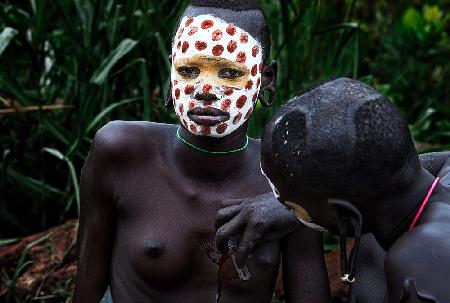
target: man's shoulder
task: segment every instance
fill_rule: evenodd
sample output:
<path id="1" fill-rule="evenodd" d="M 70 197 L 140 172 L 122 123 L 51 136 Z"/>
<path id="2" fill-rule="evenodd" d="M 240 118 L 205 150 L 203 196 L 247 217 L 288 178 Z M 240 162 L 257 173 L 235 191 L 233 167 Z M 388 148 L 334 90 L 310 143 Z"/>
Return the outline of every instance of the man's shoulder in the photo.
<path id="1" fill-rule="evenodd" d="M 96 152 L 113 156 L 120 156 L 129 155 L 129 153 L 147 151 L 153 149 L 156 145 L 160 144 L 173 133 L 176 131 L 176 126 L 167 124 L 142 121 L 111 121 L 97 131 L 94 139 L 93 148 Z"/>
<path id="2" fill-rule="evenodd" d="M 450 274 L 450 241 L 448 237 L 448 226 L 446 227 L 441 224 L 423 224 L 420 225 L 397 240 L 388 252 L 385 263 L 385 268 L 390 300 L 389 302 L 397 302 L 391 298 L 397 298 L 401 295 L 407 297 L 408 295 L 429 294 L 433 297 L 450 299 L 448 296 L 448 286 L 443 286 L 442 282 L 447 281 Z M 417 292 L 409 293 L 411 291 L 406 285 L 408 281 L 413 281 L 417 288 Z M 414 301 L 403 301 L 406 302 L 435 302 L 433 301 Z M 442 302 L 450 302 L 446 300 Z"/>
<path id="3" fill-rule="evenodd" d="M 385 264 L 386 270 L 395 271 L 397 274 L 406 276 L 414 274 L 412 273 L 425 272 L 430 273 L 429 269 L 433 268 L 436 274 L 441 273 L 443 269 L 447 275 L 450 275 L 450 266 L 445 266 L 440 269 L 435 268 L 444 264 L 449 264 L 450 260 L 450 239 L 448 235 L 450 232 L 450 222 L 446 223 L 440 220 L 436 220 L 436 222 L 423 223 L 400 237 L 388 251 Z M 449 205 L 440 205 L 446 207 Z"/>

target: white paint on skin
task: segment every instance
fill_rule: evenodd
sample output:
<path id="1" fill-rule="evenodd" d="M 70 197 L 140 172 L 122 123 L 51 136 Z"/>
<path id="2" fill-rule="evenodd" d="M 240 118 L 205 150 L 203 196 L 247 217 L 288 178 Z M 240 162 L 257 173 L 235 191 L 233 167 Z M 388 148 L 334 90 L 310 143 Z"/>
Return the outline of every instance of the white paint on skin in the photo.
<path id="1" fill-rule="evenodd" d="M 250 117 L 253 111 L 261 85 L 262 48 L 259 42 L 245 31 L 240 28 L 211 15 L 202 15 L 191 18 L 183 17 L 173 42 L 172 53 L 173 62 L 171 71 L 172 93 L 176 114 L 182 125 L 195 135 L 199 135 L 215 137 L 223 137 L 233 132 L 245 123 Z M 197 55 L 204 55 L 224 59 L 242 64 L 250 71 L 246 87 L 242 88 L 234 88 L 226 87 L 217 83 L 212 79 L 205 79 L 201 77 L 195 82 L 186 80 L 179 75 L 175 67 L 177 60 L 191 58 Z M 187 114 L 189 110 L 198 107 L 210 107 L 222 110 L 230 114 L 230 119 L 226 121 L 210 127 L 199 125 L 190 119 Z M 216 95 L 217 99 L 210 104 L 195 99 L 195 95 L 204 91 L 205 87 L 208 87 L 208 92 Z"/>

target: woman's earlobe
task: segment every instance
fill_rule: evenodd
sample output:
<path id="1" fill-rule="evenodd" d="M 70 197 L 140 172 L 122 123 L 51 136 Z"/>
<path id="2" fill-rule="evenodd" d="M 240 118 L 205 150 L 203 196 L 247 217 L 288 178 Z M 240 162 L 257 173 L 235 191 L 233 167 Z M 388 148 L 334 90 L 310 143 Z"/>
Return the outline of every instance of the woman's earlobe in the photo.
<path id="1" fill-rule="evenodd" d="M 165 106 L 169 108 L 172 106 L 173 106 L 172 88 L 172 83 L 170 83 L 169 86 L 165 102 Z"/>
<path id="2" fill-rule="evenodd" d="M 273 59 L 269 64 L 265 64 L 262 71 L 262 83 L 261 88 L 258 95 L 258 98 L 261 104 L 266 107 L 271 107 L 275 101 L 276 97 L 276 83 L 278 68 L 277 62 Z M 264 91 L 269 91 L 269 99 L 270 100 L 266 101 Z"/>

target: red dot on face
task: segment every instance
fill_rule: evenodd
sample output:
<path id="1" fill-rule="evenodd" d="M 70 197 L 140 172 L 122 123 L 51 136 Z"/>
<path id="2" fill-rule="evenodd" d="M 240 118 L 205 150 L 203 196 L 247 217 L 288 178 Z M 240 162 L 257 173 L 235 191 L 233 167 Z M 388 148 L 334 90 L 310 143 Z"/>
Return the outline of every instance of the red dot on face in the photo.
<path id="1" fill-rule="evenodd" d="M 189 47 L 189 43 L 186 41 L 184 41 L 182 45 L 182 52 L 185 53 L 188 49 Z"/>
<path id="2" fill-rule="evenodd" d="M 221 107 L 221 109 L 226 112 L 229 112 L 232 101 L 230 99 L 226 99 L 222 102 Z"/>
<path id="3" fill-rule="evenodd" d="M 227 96 L 229 96 L 233 94 L 234 90 L 233 88 L 227 88 L 224 90 L 224 94 Z"/>
<path id="4" fill-rule="evenodd" d="M 176 53 L 175 52 L 172 56 L 172 61 L 174 61 L 176 57 Z"/>
<path id="5" fill-rule="evenodd" d="M 177 49 L 180 49 L 181 47 L 181 41 L 179 41 L 177 45 Z"/>
<path id="6" fill-rule="evenodd" d="M 246 85 L 245 88 L 249 90 L 253 87 L 253 81 L 251 80 L 249 80 Z"/>
<path id="7" fill-rule="evenodd" d="M 231 40 L 228 45 L 227 48 L 229 53 L 233 53 L 237 48 L 237 42 L 233 40 Z"/>
<path id="8" fill-rule="evenodd" d="M 241 43 L 246 44 L 248 41 L 248 34 L 246 33 L 241 33 L 240 39 Z"/>
<path id="9" fill-rule="evenodd" d="M 216 129 L 217 133 L 219 134 L 223 134 L 226 130 L 228 126 L 226 125 L 228 124 L 223 123 L 219 125 L 218 125 Z"/>
<path id="10" fill-rule="evenodd" d="M 252 102 L 255 103 L 257 98 L 257 94 L 255 93 L 252 98 Z"/>
<path id="11" fill-rule="evenodd" d="M 173 85 L 177 85 L 178 84 L 178 80 L 174 80 L 173 83 Z"/>
<path id="12" fill-rule="evenodd" d="M 245 120 L 249 119 L 253 111 L 253 108 L 250 108 L 247 112 L 244 118 Z"/>
<path id="13" fill-rule="evenodd" d="M 259 87 L 261 82 L 261 78 L 258 77 L 257 82 L 257 87 Z"/>
<path id="14" fill-rule="evenodd" d="M 217 41 L 221 40 L 223 34 L 221 30 L 215 30 L 212 34 L 212 39 L 213 41 Z"/>
<path id="15" fill-rule="evenodd" d="M 241 51 L 242 52 L 239 52 L 236 58 L 236 61 L 241 63 L 245 63 L 246 61 L 246 56 L 245 52 Z"/>
<path id="16" fill-rule="evenodd" d="M 203 90 L 202 88 L 204 94 L 206 94 L 210 93 L 210 92 L 212 89 L 212 85 L 208 84 L 207 84 L 203 86 Z"/>
<path id="17" fill-rule="evenodd" d="M 242 113 L 239 112 L 237 116 L 233 119 L 233 124 L 235 124 L 239 123 L 242 117 Z"/>
<path id="18" fill-rule="evenodd" d="M 182 115 L 184 112 L 184 108 L 183 104 L 180 104 L 179 107 L 179 111 Z"/>
<path id="19" fill-rule="evenodd" d="M 223 54 L 224 48 L 222 45 L 217 45 L 213 47 L 212 52 L 214 56 L 221 56 L 222 52 Z"/>
<path id="20" fill-rule="evenodd" d="M 203 126 L 201 130 L 202 135 L 206 136 L 210 136 L 211 135 L 211 131 L 210 126 Z"/>
<path id="21" fill-rule="evenodd" d="M 202 29 L 207 29 L 211 28 L 214 24 L 215 23 L 211 20 L 206 20 L 204 21 L 203 21 L 201 25 Z"/>
<path id="22" fill-rule="evenodd" d="M 259 68 L 260 72 L 262 72 L 263 67 L 263 63 L 260 63 Z"/>
<path id="23" fill-rule="evenodd" d="M 258 65 L 256 64 L 252 67 L 251 74 L 252 76 L 256 76 L 256 75 L 258 71 Z"/>
<path id="24" fill-rule="evenodd" d="M 239 97 L 239 98 L 236 103 L 237 108 L 242 109 L 240 108 L 244 107 L 245 104 L 247 100 L 247 97 L 243 95 L 244 96 Z"/>
<path id="25" fill-rule="evenodd" d="M 192 27 L 191 27 L 188 33 L 189 36 L 191 36 L 195 34 L 198 30 L 198 27 L 194 27 L 196 26 Z"/>
<path id="26" fill-rule="evenodd" d="M 230 23 L 227 28 L 226 30 L 229 35 L 233 36 L 236 32 L 236 26 L 235 28 L 234 24 Z"/>
<path id="27" fill-rule="evenodd" d="M 188 126 L 188 124 L 185 120 L 181 121 L 183 122 L 183 124 L 186 128 L 187 130 Z"/>
<path id="28" fill-rule="evenodd" d="M 190 111 L 191 109 L 195 108 L 196 105 L 194 101 L 190 101 L 189 106 Z"/>
<path id="29" fill-rule="evenodd" d="M 191 132 L 196 133 L 197 131 L 197 129 L 195 125 L 191 124 L 189 128 L 190 128 Z"/>
<path id="30" fill-rule="evenodd" d="M 256 57 L 258 55 L 259 51 L 259 47 L 255 45 L 252 49 L 252 53 L 253 57 Z"/>
<path id="31" fill-rule="evenodd" d="M 192 94 L 194 91 L 194 86 L 192 85 L 187 85 L 185 88 L 185 94 L 188 95 Z"/>
<path id="32" fill-rule="evenodd" d="M 196 49 L 200 51 L 201 51 L 207 48 L 207 43 L 202 41 L 197 41 L 195 44 Z"/>
<path id="33" fill-rule="evenodd" d="M 193 17 L 189 18 L 185 23 L 186 28 L 187 27 L 194 22 L 194 18 Z"/>
<path id="34" fill-rule="evenodd" d="M 175 95 L 176 99 L 179 99 L 180 95 L 180 89 L 178 88 L 176 89 L 175 90 Z"/>

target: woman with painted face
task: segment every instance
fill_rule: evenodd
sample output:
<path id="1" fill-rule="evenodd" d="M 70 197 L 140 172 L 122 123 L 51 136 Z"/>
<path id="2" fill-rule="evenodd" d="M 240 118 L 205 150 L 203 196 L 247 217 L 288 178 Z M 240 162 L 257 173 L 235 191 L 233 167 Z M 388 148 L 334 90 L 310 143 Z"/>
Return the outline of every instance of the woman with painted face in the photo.
<path id="1" fill-rule="evenodd" d="M 274 94 L 277 68 L 276 63 L 268 61 L 270 46 L 269 32 L 264 14 L 255 1 L 197 1 L 193 0 L 181 17 L 173 38 L 171 88 L 167 104 L 173 104 L 181 126 L 144 122 L 111 122 L 98 132 L 82 172 L 81 183 L 81 214 L 79 232 L 79 262 L 74 302 L 99 302 L 109 285 L 111 290 L 109 294 L 114 302 L 270 302 L 278 272 L 281 251 L 286 260 L 294 258 L 303 270 L 285 271 L 285 278 L 302 287 L 287 289 L 288 302 L 328 302 L 329 291 L 323 257 L 321 235 L 300 226 L 294 215 L 283 207 L 271 207 L 271 216 L 276 221 L 283 221 L 283 234 L 296 230 L 284 239 L 256 246 L 246 264 L 237 265 L 233 254 L 241 239 L 234 237 L 219 254 L 215 246 L 215 220 L 217 212 L 227 200 L 260 196 L 260 206 L 263 211 L 264 197 L 273 197 L 268 183 L 260 171 L 259 158 L 260 142 L 247 137 L 248 120 L 258 99 L 265 105 L 269 105 Z M 271 97 L 267 102 L 263 99 L 265 89 Z"/>
<path id="2" fill-rule="evenodd" d="M 384 303 L 450 302 L 450 293 L 448 289 L 450 272 L 450 160 L 445 164 L 440 160 L 448 159 L 448 154 L 432 154 L 421 157 L 424 164 L 435 158 L 440 164 L 427 166 L 437 177 L 423 168 L 415 149 L 407 123 L 397 108 L 378 92 L 359 81 L 341 78 L 317 86 L 296 97 L 279 111 L 268 124 L 262 142 L 262 167 L 279 195 L 279 201 L 291 208 L 302 222 L 311 228 L 330 231 L 341 237 L 342 265 L 342 281 L 351 285 L 357 281 L 355 262 L 358 256 L 360 235 L 371 232 L 386 251 L 385 272 L 387 287 Z M 348 261 L 345 246 L 347 237 L 354 237 L 356 244 Z"/>

